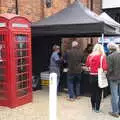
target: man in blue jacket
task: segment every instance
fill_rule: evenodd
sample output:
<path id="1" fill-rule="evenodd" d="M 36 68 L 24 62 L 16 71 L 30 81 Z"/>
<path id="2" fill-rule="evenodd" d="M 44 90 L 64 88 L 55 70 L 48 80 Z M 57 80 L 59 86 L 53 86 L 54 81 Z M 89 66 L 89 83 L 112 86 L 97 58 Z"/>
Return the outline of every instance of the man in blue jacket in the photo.
<path id="1" fill-rule="evenodd" d="M 59 55 L 60 49 L 61 48 L 57 45 L 53 45 L 53 52 L 50 58 L 50 73 L 56 73 L 57 75 L 57 90 L 58 92 L 58 88 L 60 80 L 60 68 L 61 60 Z"/>

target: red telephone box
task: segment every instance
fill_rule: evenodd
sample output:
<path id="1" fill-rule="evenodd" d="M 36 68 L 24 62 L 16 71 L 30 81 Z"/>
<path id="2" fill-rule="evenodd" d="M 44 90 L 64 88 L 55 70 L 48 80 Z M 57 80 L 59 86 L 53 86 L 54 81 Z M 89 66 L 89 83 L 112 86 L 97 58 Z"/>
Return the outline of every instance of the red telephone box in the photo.
<path id="1" fill-rule="evenodd" d="M 0 105 L 3 106 L 7 106 L 12 108 L 18 106 L 32 101 L 32 72 L 31 53 L 31 33 L 30 22 L 25 18 L 14 14 L 10 14 L 6 13 L 7 14 L 1 14 L 0 17 Z"/>

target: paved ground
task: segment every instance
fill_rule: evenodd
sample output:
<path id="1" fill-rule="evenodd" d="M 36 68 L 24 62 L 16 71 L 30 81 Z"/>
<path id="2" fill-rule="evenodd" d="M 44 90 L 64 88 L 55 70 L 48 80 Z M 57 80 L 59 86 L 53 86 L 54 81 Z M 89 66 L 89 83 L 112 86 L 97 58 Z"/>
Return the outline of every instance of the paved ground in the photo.
<path id="1" fill-rule="evenodd" d="M 63 93 L 61 97 L 60 95 L 58 98 L 58 120 L 120 120 L 120 118 L 115 118 L 109 115 L 108 112 L 111 108 L 110 107 L 110 96 L 105 99 L 102 101 L 101 110 L 103 112 L 99 113 L 96 113 L 92 112 L 90 102 L 89 97 L 81 97 L 81 99 L 74 102 L 70 102 L 66 100 L 65 96 L 67 95 Z M 48 89 L 47 89 L 43 88 L 45 89 L 39 91 L 33 92 L 33 102 L 13 109 L 10 109 L 6 107 L 0 107 L 0 120 L 49 120 L 48 113 Z"/>

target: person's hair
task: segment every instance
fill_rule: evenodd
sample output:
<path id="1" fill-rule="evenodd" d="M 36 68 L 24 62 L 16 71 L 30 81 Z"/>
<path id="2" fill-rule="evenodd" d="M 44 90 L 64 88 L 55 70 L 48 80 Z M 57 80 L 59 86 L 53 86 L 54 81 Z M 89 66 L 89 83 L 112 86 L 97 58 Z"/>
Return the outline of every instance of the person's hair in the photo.
<path id="1" fill-rule="evenodd" d="M 116 44 L 112 42 L 110 42 L 109 44 L 108 42 L 107 48 L 111 51 L 118 51 L 119 50 L 119 46 Z"/>
<path id="2" fill-rule="evenodd" d="M 87 51 L 85 52 L 91 53 L 93 48 L 93 44 L 88 44 L 85 50 Z"/>
<path id="3" fill-rule="evenodd" d="M 100 44 L 95 44 L 93 48 L 92 53 L 97 52 L 100 54 L 105 55 L 104 47 Z"/>
<path id="4" fill-rule="evenodd" d="M 77 47 L 78 46 L 78 42 L 77 41 L 73 41 L 72 43 L 72 47 Z"/>
<path id="5" fill-rule="evenodd" d="M 54 50 L 52 51 L 57 51 L 55 50 L 60 49 L 60 46 L 56 45 L 53 45 L 52 49 Z"/>

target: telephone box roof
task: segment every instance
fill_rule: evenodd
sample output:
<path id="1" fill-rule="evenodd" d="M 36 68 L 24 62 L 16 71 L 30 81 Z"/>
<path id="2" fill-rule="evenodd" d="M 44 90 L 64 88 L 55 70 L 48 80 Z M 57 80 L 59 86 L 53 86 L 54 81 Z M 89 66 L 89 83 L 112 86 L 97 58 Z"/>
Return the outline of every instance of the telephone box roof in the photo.
<path id="1" fill-rule="evenodd" d="M 5 14 L 0 14 L 0 17 L 3 17 L 10 20 L 11 19 L 15 17 L 16 17 L 20 16 L 15 14 L 9 13 L 3 13 Z"/>

